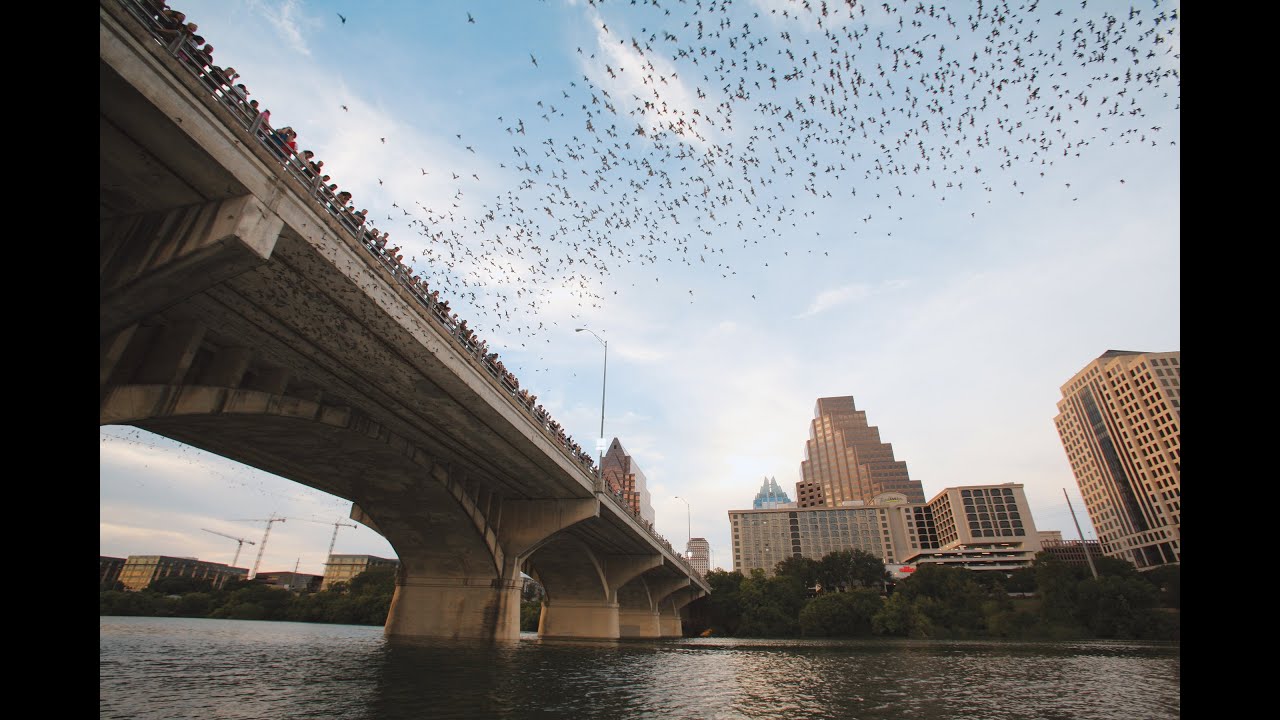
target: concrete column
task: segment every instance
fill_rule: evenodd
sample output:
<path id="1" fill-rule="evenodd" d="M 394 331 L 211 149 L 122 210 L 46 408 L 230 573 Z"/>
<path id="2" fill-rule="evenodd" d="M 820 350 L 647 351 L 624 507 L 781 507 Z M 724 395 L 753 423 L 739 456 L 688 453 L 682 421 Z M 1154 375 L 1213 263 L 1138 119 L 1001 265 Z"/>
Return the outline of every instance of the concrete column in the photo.
<path id="1" fill-rule="evenodd" d="M 546 638 L 606 639 L 616 639 L 620 638 L 619 621 L 619 608 L 617 602 L 597 601 L 572 600 L 548 600 L 543 606 L 540 618 L 539 636 Z"/>
<path id="2" fill-rule="evenodd" d="M 705 594 L 699 587 L 690 584 L 675 591 L 662 600 L 659 607 L 661 616 L 660 621 L 662 637 L 681 637 L 683 633 L 681 618 L 681 609 L 693 600 Z"/>
<path id="3" fill-rule="evenodd" d="M 618 613 L 619 631 L 619 638 L 657 638 L 663 636 L 660 622 L 661 618 L 659 611 L 655 609 L 626 609 L 620 608 Z"/>
<path id="4" fill-rule="evenodd" d="M 469 578 L 424 577 L 407 574 L 398 581 L 383 634 L 390 638 L 434 638 L 515 641 L 519 639 L 520 586 L 491 580 L 487 581 Z"/>
<path id="5" fill-rule="evenodd" d="M 668 605 L 662 608 L 659 620 L 659 627 L 660 637 L 667 638 L 679 638 L 683 636 L 683 630 L 681 620 L 680 611 Z"/>

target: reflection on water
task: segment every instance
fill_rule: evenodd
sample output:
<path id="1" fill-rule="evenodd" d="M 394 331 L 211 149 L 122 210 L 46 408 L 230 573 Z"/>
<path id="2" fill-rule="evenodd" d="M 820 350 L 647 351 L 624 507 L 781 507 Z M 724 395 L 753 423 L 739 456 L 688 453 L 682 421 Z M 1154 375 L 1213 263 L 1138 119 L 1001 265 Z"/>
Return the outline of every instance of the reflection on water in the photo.
<path id="1" fill-rule="evenodd" d="M 1015 643 L 884 640 L 738 640 L 713 638 L 616 642 L 540 641 L 530 633 L 518 644 L 455 642 L 386 642 L 379 627 L 194 619 L 101 617 L 100 625 L 100 714 L 102 718 L 360 718 L 394 720 L 413 718 L 821 718 L 1148 719 L 1179 718 L 1179 646 L 1101 642 Z"/>

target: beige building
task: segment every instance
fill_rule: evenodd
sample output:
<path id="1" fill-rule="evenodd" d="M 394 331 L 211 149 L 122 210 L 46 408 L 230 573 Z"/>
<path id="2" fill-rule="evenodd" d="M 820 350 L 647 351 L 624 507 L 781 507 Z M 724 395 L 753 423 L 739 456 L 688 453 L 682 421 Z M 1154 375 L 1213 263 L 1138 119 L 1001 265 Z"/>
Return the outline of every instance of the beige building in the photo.
<path id="1" fill-rule="evenodd" d="M 909 565 L 940 564 L 959 566 L 975 570 L 995 570 L 1007 572 L 1031 565 L 1041 548 L 1040 534 L 1035 527 L 1022 485 L 1013 483 L 998 485 L 963 486 L 946 488 L 923 506 L 911 504 L 900 507 L 902 532 L 906 538 L 903 562 Z"/>
<path id="2" fill-rule="evenodd" d="M 127 590 L 136 591 L 145 589 L 154 581 L 168 577 L 182 577 L 209 581 L 215 589 L 220 588 L 228 581 L 234 579 L 247 579 L 248 569 L 231 567 L 225 564 L 202 561 L 195 558 L 187 558 L 164 556 L 139 556 L 131 555 L 126 559 L 119 573 L 119 580 Z"/>
<path id="3" fill-rule="evenodd" d="M 746 574 L 759 567 L 771 575 L 777 563 L 792 557 L 802 556 L 817 560 L 833 551 L 859 549 L 890 562 L 896 562 L 897 552 L 889 527 L 890 507 L 853 503 L 843 507 L 829 507 L 735 510 L 729 511 L 733 549 L 733 569 Z"/>
<path id="4" fill-rule="evenodd" d="M 100 556 L 100 587 L 104 589 L 112 589 L 114 585 L 119 579 L 120 573 L 126 561 L 126 558 L 121 558 L 106 556 Z"/>
<path id="5" fill-rule="evenodd" d="M 1054 421 L 1100 544 L 1107 555 L 1128 560 L 1140 569 L 1180 562 L 1180 352 L 1149 353 L 1109 350 L 1086 366 L 1061 387 L 1062 397 Z"/>
<path id="6" fill-rule="evenodd" d="M 1007 571 L 1030 565 L 1041 546 L 1021 484 L 947 487 L 929 502 L 909 502 L 903 493 L 880 493 L 869 503 L 850 501 L 839 507 L 822 507 L 730 511 L 734 569 L 747 574 L 756 567 L 771 573 L 778 562 L 797 555 L 817 560 L 834 551 L 860 549 L 881 559 L 888 565 L 916 566 L 928 563 L 957 565 L 973 569 Z"/>
<path id="7" fill-rule="evenodd" d="M 395 559 L 389 559 L 367 555 L 354 555 L 332 554 L 326 564 L 324 577 L 319 589 L 327 591 L 334 583 L 343 582 L 349 582 L 354 578 L 368 569 L 381 566 L 397 566 L 400 562 Z"/>
<path id="8" fill-rule="evenodd" d="M 921 482 L 909 479 L 906 462 L 895 460 L 891 444 L 881 442 L 878 427 L 868 425 L 865 411 L 856 410 L 853 396 L 818 398 L 801 468 L 801 481 L 797 485 L 797 498 L 799 507 L 824 506 L 838 506 L 852 500 L 868 502 L 879 494 L 892 492 L 901 493 L 913 502 L 923 502 L 925 498 Z"/>

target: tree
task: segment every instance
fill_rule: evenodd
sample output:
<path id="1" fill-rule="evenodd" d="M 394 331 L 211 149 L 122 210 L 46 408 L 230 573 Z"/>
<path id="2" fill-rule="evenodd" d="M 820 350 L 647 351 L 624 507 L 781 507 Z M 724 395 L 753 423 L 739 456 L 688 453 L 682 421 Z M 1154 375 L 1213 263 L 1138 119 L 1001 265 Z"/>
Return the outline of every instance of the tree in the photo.
<path id="1" fill-rule="evenodd" d="M 750 577 L 745 578 L 740 585 L 740 593 L 742 613 L 738 634 L 744 636 L 780 637 L 797 635 L 799 610 L 806 600 L 806 589 L 800 579 L 788 575 L 767 577 L 762 569 L 753 569 Z"/>
<path id="2" fill-rule="evenodd" d="M 539 628 L 542 605 L 541 601 L 525 601 L 521 603 L 520 628 L 521 631 L 537 631 Z"/>
<path id="3" fill-rule="evenodd" d="M 796 578 L 806 589 L 814 587 L 819 581 L 820 569 L 819 562 L 805 556 L 792 556 L 776 564 L 774 572 L 775 576 L 786 576 Z"/>
<path id="4" fill-rule="evenodd" d="M 1163 565 L 1148 571 L 1142 575 L 1157 588 L 1159 592 L 1158 602 L 1161 607 L 1180 609 L 1180 565 Z"/>
<path id="5" fill-rule="evenodd" d="M 822 594 L 810 600 L 802 609 L 799 616 L 800 629 L 803 635 L 814 637 L 850 637 L 867 636 L 872 633 L 872 618 L 883 609 L 884 602 L 879 592 L 869 588 L 858 588 L 847 592 Z"/>
<path id="6" fill-rule="evenodd" d="M 1144 578 L 1135 574 L 1120 576 L 1111 575 L 1082 580 L 1078 588 L 1077 621 L 1088 629 L 1091 636 L 1106 639 L 1136 639 L 1145 635 L 1150 621 L 1150 610 L 1155 604 L 1158 591 Z"/>
<path id="7" fill-rule="evenodd" d="M 711 570 L 705 577 L 712 591 L 706 598 L 709 626 L 714 634 L 732 636 L 736 635 L 741 621 L 743 610 L 741 602 L 741 586 L 745 578 L 740 571 L 727 572 L 720 570 Z"/>
<path id="8" fill-rule="evenodd" d="M 986 601 L 998 595 L 1003 596 L 1003 589 L 993 592 L 984 586 L 989 584 L 977 579 L 978 572 L 962 568 L 933 564 L 923 564 L 910 577 L 899 583 L 894 595 L 912 601 L 913 607 L 927 615 L 932 625 L 940 633 L 955 633 L 963 636 L 985 632 L 987 614 L 984 607 Z M 929 602 L 915 602 L 925 599 Z"/>
<path id="9" fill-rule="evenodd" d="M 903 594 L 895 593 L 886 600 L 882 609 L 872 619 L 872 630 L 877 634 L 916 638 L 932 638 L 936 632 L 929 611 L 935 602 L 927 597 L 913 598 Z"/>
<path id="10" fill-rule="evenodd" d="M 819 564 L 819 580 L 824 592 L 843 591 L 853 587 L 865 587 L 882 590 L 885 584 L 891 577 L 881 559 L 862 550 L 856 548 L 852 550 L 834 551 L 823 557 Z"/>

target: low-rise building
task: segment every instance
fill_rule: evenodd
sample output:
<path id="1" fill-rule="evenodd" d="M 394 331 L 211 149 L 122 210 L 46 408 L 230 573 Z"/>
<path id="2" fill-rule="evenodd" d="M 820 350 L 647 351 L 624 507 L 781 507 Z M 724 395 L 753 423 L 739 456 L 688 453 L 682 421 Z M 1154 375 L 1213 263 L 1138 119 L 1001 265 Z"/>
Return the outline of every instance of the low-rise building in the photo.
<path id="1" fill-rule="evenodd" d="M 1099 540 L 1081 540 L 1066 541 L 1058 540 L 1056 541 L 1042 541 L 1041 549 L 1047 556 L 1061 561 L 1075 564 L 1086 565 L 1089 561 L 1086 553 L 1095 560 L 1107 554 L 1105 547 Z"/>
<path id="2" fill-rule="evenodd" d="M 100 588 L 107 589 L 112 589 L 119 578 L 120 573 L 127 559 L 107 556 L 100 556 Z"/>
<path id="3" fill-rule="evenodd" d="M 183 577 L 204 581 L 209 581 L 214 589 L 222 588 L 228 581 L 235 579 L 246 579 L 249 569 L 232 567 L 226 564 L 203 561 L 193 558 L 162 556 L 142 556 L 130 555 L 120 570 L 119 579 L 126 589 L 134 591 L 145 589 L 154 581 L 169 577 Z"/>
<path id="4" fill-rule="evenodd" d="M 299 573 L 290 571 L 275 571 L 273 572 L 260 572 L 255 577 L 255 581 L 276 588 L 286 589 L 295 592 L 318 592 L 323 581 L 323 576 L 319 575 Z"/>
<path id="5" fill-rule="evenodd" d="M 386 566 L 398 566 L 398 560 L 366 555 L 335 554 L 329 556 L 320 589 L 327 590 L 335 583 L 342 582 L 349 582 L 355 577 L 373 567 Z"/>

